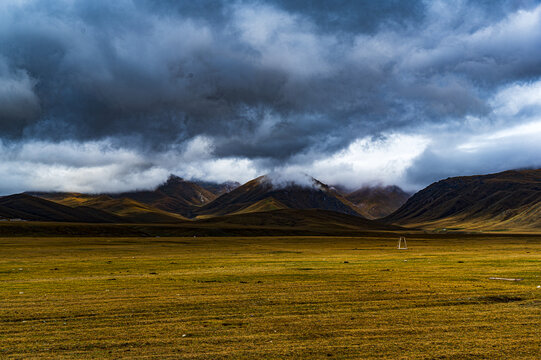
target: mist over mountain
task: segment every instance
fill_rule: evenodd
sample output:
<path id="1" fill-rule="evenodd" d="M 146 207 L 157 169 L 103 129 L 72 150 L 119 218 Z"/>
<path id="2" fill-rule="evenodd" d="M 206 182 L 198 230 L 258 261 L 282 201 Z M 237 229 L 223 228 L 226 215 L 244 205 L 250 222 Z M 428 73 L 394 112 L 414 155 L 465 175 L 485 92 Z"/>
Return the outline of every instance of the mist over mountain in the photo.
<path id="1" fill-rule="evenodd" d="M 128 198 L 133 199 L 142 203 L 150 205 L 159 209 L 178 214 L 188 217 L 192 217 L 193 208 L 210 202 L 218 196 L 195 183 L 186 180 L 174 175 L 170 175 L 167 181 L 159 186 L 154 190 L 140 191 L 112 194 L 114 198 Z"/>
<path id="2" fill-rule="evenodd" d="M 220 183 L 200 182 L 191 182 L 171 174 L 167 181 L 151 191 L 150 190 L 98 195 L 75 193 L 58 193 L 35 192 L 30 194 L 68 206 L 84 206 L 101 210 L 105 210 L 117 215 L 123 216 L 124 220 L 150 219 L 152 215 L 153 221 L 168 222 L 190 218 L 252 213 L 286 209 L 317 209 L 328 210 L 351 215 L 371 218 L 375 217 L 357 204 L 352 203 L 348 198 L 335 189 L 305 174 L 278 174 L 274 173 L 256 178 L 242 185 L 232 182 Z M 371 203 L 375 203 L 375 199 L 370 199 Z M 370 190 L 364 195 L 369 196 Z"/>
<path id="3" fill-rule="evenodd" d="M 329 210 L 351 215 L 361 216 L 362 213 L 356 209 L 340 194 L 334 191 L 324 184 L 314 179 L 309 179 L 302 177 L 303 181 L 299 184 L 292 179 L 286 181 L 283 177 L 278 179 L 274 176 L 261 176 L 221 196 L 214 201 L 200 208 L 197 212 L 198 215 L 224 215 L 241 211 L 256 204 L 256 208 L 264 207 L 268 206 L 269 201 L 273 203 L 275 207 L 280 208 L 307 209 L 318 209 Z"/>

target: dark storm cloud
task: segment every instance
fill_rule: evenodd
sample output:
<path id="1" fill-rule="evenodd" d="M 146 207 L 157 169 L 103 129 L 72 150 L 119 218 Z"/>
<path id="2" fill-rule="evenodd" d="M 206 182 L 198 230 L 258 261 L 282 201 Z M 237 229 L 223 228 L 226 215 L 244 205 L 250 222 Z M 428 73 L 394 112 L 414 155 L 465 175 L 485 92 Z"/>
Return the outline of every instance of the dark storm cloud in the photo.
<path id="1" fill-rule="evenodd" d="M 10 69 L 6 63 L 0 57 L 0 125 L 5 133 L 11 133 L 20 127 L 25 125 L 27 121 L 39 115 L 40 107 L 39 100 L 33 91 L 35 81 L 29 77 L 28 73 L 22 70 L 16 70 Z"/>
<path id="2" fill-rule="evenodd" d="M 341 0 L 334 1 L 316 0 L 317 1 L 305 0 L 277 0 L 273 3 L 289 12 L 300 13 L 310 18 L 313 22 L 318 24 L 324 30 L 341 32 L 364 33 L 370 33 L 375 31 L 384 24 L 390 25 L 394 24 L 399 25 L 404 25 L 410 22 L 421 20 L 424 14 L 424 9 L 422 1 L 417 0 L 399 1 L 395 0 L 377 1 Z"/>
<path id="3" fill-rule="evenodd" d="M 121 148 L 142 149 L 152 154 L 163 153 L 199 137 L 207 138 L 216 158 L 235 157 L 253 159 L 269 164 L 282 163 L 303 152 L 320 156 L 340 150 L 358 138 L 394 131 L 413 131 L 420 126 L 458 124 L 471 116 L 493 121 L 491 99 L 499 88 L 511 83 L 538 79 L 541 74 L 541 8 L 531 1 L 307 1 L 152 1 L 148 0 L 92 1 L 37 1 L 7 1 L 0 5 L 0 139 L 11 142 L 107 141 Z"/>

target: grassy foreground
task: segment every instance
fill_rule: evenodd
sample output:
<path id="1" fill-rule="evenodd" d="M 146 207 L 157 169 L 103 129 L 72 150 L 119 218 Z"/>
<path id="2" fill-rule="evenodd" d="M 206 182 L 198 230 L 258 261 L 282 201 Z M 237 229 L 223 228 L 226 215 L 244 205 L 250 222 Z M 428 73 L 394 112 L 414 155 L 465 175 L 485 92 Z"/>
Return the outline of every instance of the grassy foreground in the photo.
<path id="1" fill-rule="evenodd" d="M 303 237 L 257 238 L 0 238 L 0 359 L 91 359 L 122 358 L 171 359 L 372 359 L 538 359 L 541 353 L 541 256 L 541 236 L 474 236 L 408 238 L 409 250 L 395 250 L 396 238 L 388 235 L 361 238 Z M 489 277 L 523 278 L 520 282 L 489 280 Z"/>

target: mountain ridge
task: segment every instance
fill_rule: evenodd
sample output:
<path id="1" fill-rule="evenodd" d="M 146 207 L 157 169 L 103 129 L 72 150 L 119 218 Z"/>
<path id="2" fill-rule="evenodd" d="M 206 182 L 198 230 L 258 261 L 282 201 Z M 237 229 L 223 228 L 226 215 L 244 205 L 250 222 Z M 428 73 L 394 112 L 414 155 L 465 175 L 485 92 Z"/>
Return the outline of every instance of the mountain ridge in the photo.
<path id="1" fill-rule="evenodd" d="M 510 228 L 541 228 L 541 173 L 541 169 L 534 170 L 511 170 L 492 174 L 456 177 L 444 179 L 434 183 L 413 195 L 405 204 L 393 213 L 382 220 L 387 223 L 394 223 L 402 225 L 410 225 L 436 227 L 447 227 L 456 226 L 476 229 L 489 228 L 499 229 Z"/>

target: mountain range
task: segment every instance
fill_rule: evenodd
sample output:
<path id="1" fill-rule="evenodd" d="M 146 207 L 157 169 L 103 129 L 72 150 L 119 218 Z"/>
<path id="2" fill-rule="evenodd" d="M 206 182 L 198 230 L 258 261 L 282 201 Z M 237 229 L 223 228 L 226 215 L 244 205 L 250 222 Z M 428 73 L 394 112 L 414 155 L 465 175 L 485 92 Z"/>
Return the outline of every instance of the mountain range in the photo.
<path id="1" fill-rule="evenodd" d="M 90 208 L 110 213 L 125 222 L 160 223 L 173 223 L 187 219 L 199 220 L 219 216 L 266 212 L 275 210 L 296 209 L 320 209 L 370 219 L 376 219 L 375 213 L 387 215 L 404 203 L 401 199 L 392 198 L 396 193 L 400 196 L 406 194 L 398 190 L 391 192 L 384 188 L 363 188 L 371 207 L 365 206 L 356 192 L 343 194 L 335 189 L 315 179 L 310 178 L 309 184 L 299 185 L 293 182 L 282 184 L 275 184 L 269 176 L 261 176 L 242 185 L 231 182 L 222 184 L 196 181 L 187 181 L 172 174 L 167 181 L 153 190 L 136 191 L 112 194 L 51 193 L 39 192 L 25 194 L 38 197 L 43 200 L 48 200 L 58 204 L 75 208 Z M 352 195 L 352 202 L 347 196 Z M 384 192 L 387 196 L 380 196 Z"/>
<path id="2" fill-rule="evenodd" d="M 199 181 L 188 181 L 173 175 L 164 183 L 153 190 L 135 191 L 111 194 L 54 193 L 40 192 L 18 194 L 0 197 L 0 219 L 19 219 L 31 221 L 92 223 L 169 224 L 197 224 L 204 227 L 220 226 L 275 227 L 281 225 L 292 228 L 307 228 L 308 224 L 322 232 L 324 228 L 352 229 L 352 221 L 355 229 L 394 229 L 398 226 L 410 228 L 438 229 L 507 230 L 529 230 L 541 228 L 541 170 L 513 170 L 495 174 L 449 178 L 435 183 L 411 196 L 396 186 L 381 186 L 365 187 L 352 191 L 347 191 L 337 186 L 329 186 L 311 177 L 301 184 L 294 182 L 277 182 L 270 176 L 261 176 L 242 185 L 231 182 L 221 184 Z"/>

